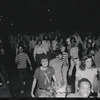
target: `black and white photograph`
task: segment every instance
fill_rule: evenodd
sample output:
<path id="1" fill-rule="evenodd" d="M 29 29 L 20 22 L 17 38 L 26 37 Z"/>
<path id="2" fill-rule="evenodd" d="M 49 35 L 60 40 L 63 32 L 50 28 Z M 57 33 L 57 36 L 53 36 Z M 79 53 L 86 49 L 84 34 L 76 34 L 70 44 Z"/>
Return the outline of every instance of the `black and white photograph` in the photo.
<path id="1" fill-rule="evenodd" d="M 28 98 L 26 97 L 33 98 L 91 98 L 100 98 L 100 0 L 0 0 L 0 98 Z"/>

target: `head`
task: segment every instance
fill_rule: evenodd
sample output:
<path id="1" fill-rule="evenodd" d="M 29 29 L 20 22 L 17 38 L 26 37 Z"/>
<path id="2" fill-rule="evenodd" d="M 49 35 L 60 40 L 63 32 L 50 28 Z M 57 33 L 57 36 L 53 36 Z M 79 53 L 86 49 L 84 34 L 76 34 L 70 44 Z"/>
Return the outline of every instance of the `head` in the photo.
<path id="1" fill-rule="evenodd" d="M 58 50 L 56 50 L 55 54 L 56 58 L 62 59 L 62 52 Z"/>
<path id="2" fill-rule="evenodd" d="M 24 48 L 23 46 L 19 46 L 18 49 L 19 53 L 22 53 Z"/>
<path id="3" fill-rule="evenodd" d="M 60 48 L 61 52 L 63 52 L 67 49 L 66 48 L 63 44 Z"/>
<path id="4" fill-rule="evenodd" d="M 48 57 L 47 55 L 43 54 L 41 56 L 41 64 L 43 67 L 47 67 L 49 62 Z"/>
<path id="5" fill-rule="evenodd" d="M 44 35 L 43 40 L 49 40 L 49 39 L 48 35 Z"/>
<path id="6" fill-rule="evenodd" d="M 30 40 L 36 40 L 34 35 L 33 34 L 30 38 Z"/>
<path id="7" fill-rule="evenodd" d="M 95 53 L 95 52 L 94 48 L 90 48 L 89 53 L 90 55 L 94 55 Z"/>
<path id="8" fill-rule="evenodd" d="M 52 40 L 58 40 L 58 36 L 57 35 L 53 37 L 55 38 Z"/>
<path id="9" fill-rule="evenodd" d="M 92 46 L 91 42 L 88 42 L 86 46 L 88 48 L 92 47 Z"/>
<path id="10" fill-rule="evenodd" d="M 37 41 L 37 45 L 39 45 L 39 47 L 42 43 L 41 39 L 38 39 Z"/>
<path id="11" fill-rule="evenodd" d="M 84 78 L 83 77 L 80 81 L 79 79 L 78 87 L 78 91 L 80 95 L 84 98 L 88 98 L 91 92 L 92 85 L 90 81 L 88 79 Z"/>
<path id="12" fill-rule="evenodd" d="M 81 65 L 80 68 L 82 70 L 90 69 L 91 68 L 95 68 L 95 64 L 93 60 L 91 55 L 86 55 L 88 56 L 84 56 L 82 59 Z"/>

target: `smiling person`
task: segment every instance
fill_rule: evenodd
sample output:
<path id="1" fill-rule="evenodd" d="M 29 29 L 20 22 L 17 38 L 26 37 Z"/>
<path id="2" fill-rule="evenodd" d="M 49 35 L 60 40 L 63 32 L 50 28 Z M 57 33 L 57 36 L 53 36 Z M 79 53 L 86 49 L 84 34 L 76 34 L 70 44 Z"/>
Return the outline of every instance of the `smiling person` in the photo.
<path id="1" fill-rule="evenodd" d="M 78 88 L 77 88 L 79 80 L 83 78 L 86 78 L 91 82 L 92 86 L 92 91 L 96 90 L 95 89 L 94 87 L 95 83 L 94 85 L 94 79 L 97 79 L 97 67 L 96 69 L 93 61 L 92 56 L 86 55 L 88 56 L 84 56 L 82 60 L 81 66 L 80 66 L 79 70 L 76 71 L 76 75 L 75 88 L 76 91 L 74 92 L 78 92 L 77 91 Z"/>
<path id="2" fill-rule="evenodd" d="M 72 97 L 70 98 L 76 98 L 74 97 L 79 98 L 88 98 L 89 97 L 91 92 L 92 86 L 91 82 L 87 79 L 85 78 L 81 78 L 83 79 L 79 80 L 78 87 L 78 92 L 76 93 L 72 93 L 67 96 L 68 98 Z"/>
<path id="3" fill-rule="evenodd" d="M 41 65 L 43 66 L 38 67 L 35 71 L 34 78 L 32 86 L 31 95 L 32 97 L 36 97 L 34 96 L 40 97 L 42 94 L 43 93 L 45 92 L 46 93 L 51 89 L 52 85 L 52 80 L 53 78 L 54 82 L 56 82 L 55 73 L 54 69 L 52 67 L 48 66 L 49 62 L 48 60 L 48 56 L 44 54 L 41 56 Z M 37 82 L 38 86 L 37 84 L 38 88 L 37 95 L 34 95 L 35 90 L 34 92 L 36 85 Z"/>

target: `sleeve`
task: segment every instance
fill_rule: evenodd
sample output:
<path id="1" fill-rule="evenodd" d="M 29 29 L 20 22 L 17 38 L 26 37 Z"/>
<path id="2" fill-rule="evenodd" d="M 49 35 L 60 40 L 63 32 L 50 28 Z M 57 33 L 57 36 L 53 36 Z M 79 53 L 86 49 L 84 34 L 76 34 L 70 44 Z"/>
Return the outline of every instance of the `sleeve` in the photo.
<path id="1" fill-rule="evenodd" d="M 36 69 L 33 77 L 36 79 L 38 79 L 39 73 L 39 69 Z"/>

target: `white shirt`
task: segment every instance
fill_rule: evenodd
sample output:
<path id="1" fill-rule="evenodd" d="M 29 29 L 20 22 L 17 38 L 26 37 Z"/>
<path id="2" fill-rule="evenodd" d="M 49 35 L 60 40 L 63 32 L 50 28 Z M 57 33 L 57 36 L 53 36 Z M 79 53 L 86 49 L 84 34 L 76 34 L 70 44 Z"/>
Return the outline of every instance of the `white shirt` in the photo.
<path id="1" fill-rule="evenodd" d="M 34 49 L 34 59 L 36 55 L 36 54 L 40 54 L 44 53 L 47 54 L 44 47 L 42 45 L 38 46 L 40 45 L 36 45 Z"/>
<path id="2" fill-rule="evenodd" d="M 87 69 L 83 71 L 79 69 L 76 71 L 76 77 L 80 78 L 79 79 L 79 80 L 83 78 L 87 78 L 91 83 L 92 84 L 93 84 L 94 76 L 97 75 L 97 68 L 92 68 L 94 69 L 90 68 L 92 69 Z"/>
<path id="3" fill-rule="evenodd" d="M 45 48 L 46 52 L 49 51 L 50 45 L 50 41 L 49 40 L 47 41 L 43 40 L 42 42 L 42 46 Z"/>
<path id="4" fill-rule="evenodd" d="M 77 46 L 73 47 L 72 47 L 70 51 L 70 56 L 72 56 L 74 58 L 78 58 L 79 56 L 78 55 L 78 51 L 79 51 Z"/>
<path id="5" fill-rule="evenodd" d="M 56 50 L 58 46 L 57 45 L 58 41 L 54 40 L 52 42 L 52 49 L 55 50 Z"/>

